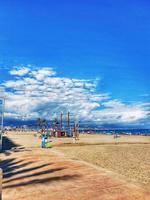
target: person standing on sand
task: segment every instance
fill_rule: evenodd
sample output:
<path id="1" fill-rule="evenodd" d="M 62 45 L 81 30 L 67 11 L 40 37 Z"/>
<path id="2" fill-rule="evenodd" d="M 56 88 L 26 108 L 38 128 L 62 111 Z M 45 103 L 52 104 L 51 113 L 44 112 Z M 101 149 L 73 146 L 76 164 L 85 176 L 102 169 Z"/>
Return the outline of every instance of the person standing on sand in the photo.
<path id="1" fill-rule="evenodd" d="M 41 147 L 44 148 L 45 148 L 46 140 L 45 135 L 42 135 Z"/>
<path id="2" fill-rule="evenodd" d="M 79 140 L 79 129 L 78 131 L 79 127 L 79 124 L 75 124 L 74 126 L 73 135 L 73 142 L 76 143 L 76 140 Z"/>

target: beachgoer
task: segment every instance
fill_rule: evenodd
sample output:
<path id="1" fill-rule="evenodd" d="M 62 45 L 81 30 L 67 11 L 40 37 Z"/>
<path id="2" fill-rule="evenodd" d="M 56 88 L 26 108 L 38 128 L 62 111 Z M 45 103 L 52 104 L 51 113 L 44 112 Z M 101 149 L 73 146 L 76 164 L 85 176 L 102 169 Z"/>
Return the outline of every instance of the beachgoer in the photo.
<path id="1" fill-rule="evenodd" d="M 45 136 L 43 134 L 42 138 L 41 147 L 44 148 L 45 148 L 46 140 L 45 141 Z"/>

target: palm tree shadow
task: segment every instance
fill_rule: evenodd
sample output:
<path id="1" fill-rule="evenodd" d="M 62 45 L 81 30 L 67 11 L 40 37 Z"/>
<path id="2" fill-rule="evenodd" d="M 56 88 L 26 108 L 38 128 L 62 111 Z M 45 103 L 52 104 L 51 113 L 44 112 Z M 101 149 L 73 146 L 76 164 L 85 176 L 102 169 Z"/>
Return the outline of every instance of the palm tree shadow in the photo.
<path id="1" fill-rule="evenodd" d="M 17 144 L 12 141 L 12 140 L 5 136 L 3 136 L 2 148 L 2 152 L 4 152 L 12 149 L 13 148 L 14 148 L 21 146 Z"/>
<path id="2" fill-rule="evenodd" d="M 48 163 L 40 164 L 36 162 L 26 162 L 23 160 L 16 160 L 15 158 L 11 158 L 0 162 L 0 166 L 3 170 L 3 175 L 4 179 L 3 184 L 3 189 L 10 188 L 14 188 L 23 186 L 25 186 L 23 187 L 32 185 L 43 184 L 48 183 L 56 181 L 67 181 L 71 179 L 75 179 L 79 177 L 79 175 L 77 174 L 70 175 L 67 173 L 66 172 L 61 174 L 56 174 L 54 173 L 68 169 L 65 167 L 57 167 L 56 168 L 55 163 Z M 33 164 L 35 165 L 33 166 L 29 166 Z M 52 165 L 53 165 L 53 167 L 49 167 Z M 45 168 L 46 166 L 46 170 Z"/>
<path id="3" fill-rule="evenodd" d="M 78 178 L 80 175 L 73 173 L 75 174 L 69 174 L 69 173 L 66 169 L 68 168 L 66 167 L 56 167 L 55 163 L 50 162 L 42 163 L 38 161 L 34 161 L 21 160 L 14 158 L 10 158 L 6 157 L 8 158 L 0 162 L 0 166 L 3 170 L 3 179 L 4 177 L 3 185 L 3 189 L 10 188 L 14 188 L 24 186 L 22 187 L 28 186 L 42 184 L 49 183 L 57 181 L 66 181 Z M 21 151 L 25 151 L 24 147 L 19 146 L 21 145 L 16 144 L 10 139 L 5 136 L 3 138 L 3 151 L 4 153 L 9 152 L 16 150 L 16 152 Z M 60 172 L 63 171 L 62 173 Z"/>
<path id="4" fill-rule="evenodd" d="M 39 179 L 37 178 L 30 181 L 18 182 L 20 183 L 15 184 L 11 184 L 3 187 L 4 189 L 9 188 L 14 188 L 22 186 L 36 185 L 39 184 L 51 183 L 57 181 L 67 181 L 73 179 L 73 180 L 78 178 L 81 176 L 76 174 L 74 175 L 67 175 L 57 176 L 41 179 Z"/>

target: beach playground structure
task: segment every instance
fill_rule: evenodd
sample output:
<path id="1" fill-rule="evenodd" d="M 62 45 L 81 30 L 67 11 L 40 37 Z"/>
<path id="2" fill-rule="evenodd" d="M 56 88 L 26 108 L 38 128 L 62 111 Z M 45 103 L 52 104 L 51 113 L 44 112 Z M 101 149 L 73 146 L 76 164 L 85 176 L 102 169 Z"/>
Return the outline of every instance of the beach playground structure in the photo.
<path id="1" fill-rule="evenodd" d="M 47 121 L 46 119 L 39 118 L 37 119 L 38 131 L 39 132 L 43 135 L 45 135 L 46 134 L 48 138 L 51 137 L 73 137 L 73 138 L 78 140 L 79 138 L 79 122 L 75 121 L 76 120 L 71 119 L 71 115 L 70 112 L 64 113 L 60 112 L 59 115 L 55 115 L 55 117 L 51 120 Z"/>

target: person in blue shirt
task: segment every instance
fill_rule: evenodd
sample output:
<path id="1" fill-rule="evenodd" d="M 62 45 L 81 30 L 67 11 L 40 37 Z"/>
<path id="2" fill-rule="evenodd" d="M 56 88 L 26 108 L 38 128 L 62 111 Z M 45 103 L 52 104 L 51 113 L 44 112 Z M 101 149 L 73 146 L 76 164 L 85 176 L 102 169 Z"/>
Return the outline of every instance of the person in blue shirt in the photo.
<path id="1" fill-rule="evenodd" d="M 47 142 L 47 137 L 44 135 L 42 135 L 41 147 L 44 148 L 45 148 L 45 146 Z"/>

